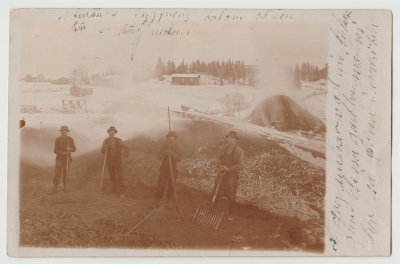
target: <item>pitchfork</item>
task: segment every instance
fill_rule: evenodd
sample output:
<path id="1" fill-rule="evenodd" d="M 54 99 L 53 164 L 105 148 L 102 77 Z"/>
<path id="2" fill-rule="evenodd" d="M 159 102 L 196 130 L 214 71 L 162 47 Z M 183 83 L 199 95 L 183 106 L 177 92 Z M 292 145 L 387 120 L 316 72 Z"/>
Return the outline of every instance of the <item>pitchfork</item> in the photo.
<path id="1" fill-rule="evenodd" d="M 213 229 L 218 230 L 220 224 L 225 213 L 216 211 L 214 207 L 217 197 L 221 183 L 222 179 L 224 176 L 224 174 L 221 174 L 218 180 L 216 188 L 212 197 L 211 204 L 211 209 L 202 207 L 199 205 L 196 210 L 195 214 L 192 221 L 196 224 L 202 226 Z"/>

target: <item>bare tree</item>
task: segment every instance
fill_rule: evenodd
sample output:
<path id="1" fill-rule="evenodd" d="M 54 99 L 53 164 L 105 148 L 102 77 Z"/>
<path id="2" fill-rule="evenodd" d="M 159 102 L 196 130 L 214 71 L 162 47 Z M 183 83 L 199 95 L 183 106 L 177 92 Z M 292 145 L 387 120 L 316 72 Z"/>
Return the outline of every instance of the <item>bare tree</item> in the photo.
<path id="1" fill-rule="evenodd" d="M 70 78 L 72 83 L 74 86 L 82 83 L 87 84 L 89 81 L 89 77 L 87 68 L 81 65 L 77 68 L 74 68 L 72 71 Z"/>
<path id="2" fill-rule="evenodd" d="M 240 114 L 240 112 L 244 110 L 246 108 L 246 104 L 245 97 L 243 94 L 239 93 L 230 94 L 226 93 L 224 98 L 223 100 L 226 107 L 226 114 L 229 116 L 234 116 L 236 112 L 237 113 Z"/>

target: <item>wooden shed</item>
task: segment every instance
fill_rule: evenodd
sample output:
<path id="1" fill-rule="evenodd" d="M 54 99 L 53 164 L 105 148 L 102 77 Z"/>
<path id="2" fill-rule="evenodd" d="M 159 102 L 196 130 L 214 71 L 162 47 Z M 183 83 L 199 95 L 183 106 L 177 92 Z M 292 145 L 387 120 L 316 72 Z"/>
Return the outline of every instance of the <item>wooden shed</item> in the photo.
<path id="1" fill-rule="evenodd" d="M 94 94 L 93 93 L 93 88 L 81 88 L 75 85 L 70 88 L 70 95 L 73 96 L 81 97 Z"/>
<path id="2" fill-rule="evenodd" d="M 200 83 L 200 75 L 198 74 L 172 74 L 171 83 L 171 84 L 178 85 L 199 85 Z"/>

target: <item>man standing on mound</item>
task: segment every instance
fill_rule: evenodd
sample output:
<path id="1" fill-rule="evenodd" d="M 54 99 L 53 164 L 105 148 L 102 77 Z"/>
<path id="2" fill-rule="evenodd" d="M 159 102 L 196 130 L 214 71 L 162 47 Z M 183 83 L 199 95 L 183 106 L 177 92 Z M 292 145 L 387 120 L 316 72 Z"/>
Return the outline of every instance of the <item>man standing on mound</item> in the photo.
<path id="1" fill-rule="evenodd" d="M 62 126 L 60 130 L 61 136 L 55 140 L 54 151 L 56 155 L 55 174 L 53 181 L 53 187 L 52 194 L 56 194 L 58 190 L 58 185 L 62 174 L 63 182 L 63 188 L 64 192 L 68 192 L 68 174 L 70 165 L 72 160 L 71 153 L 76 151 L 76 147 L 73 138 L 66 135 L 70 131 L 67 126 Z"/>
<path id="2" fill-rule="evenodd" d="M 158 157 L 161 161 L 158 179 L 156 192 L 154 197 L 156 205 L 160 205 L 159 204 L 165 192 L 168 200 L 167 205 L 168 209 L 172 209 L 172 206 L 174 190 L 173 191 L 178 174 L 177 168 L 177 164 L 181 159 L 180 152 L 176 141 L 177 135 L 175 131 L 170 131 L 166 136 L 166 140 L 159 153 L 158 152 Z M 173 177 L 174 182 L 171 181 Z"/>
<path id="3" fill-rule="evenodd" d="M 217 196 L 218 198 L 225 197 L 229 203 L 228 220 L 231 221 L 233 220 L 233 216 L 236 212 L 236 194 L 238 186 L 239 176 L 239 172 L 244 166 L 244 153 L 242 149 L 238 144 L 238 136 L 236 131 L 230 131 L 225 138 L 225 143 L 218 156 L 217 162 L 220 172 L 216 179 L 216 183 L 214 187 L 213 193 L 215 193 L 217 183 L 222 176 L 220 187 Z"/>
<path id="4" fill-rule="evenodd" d="M 109 137 L 103 141 L 103 144 L 101 150 L 102 153 L 106 153 L 106 157 L 105 157 L 110 179 L 112 184 L 112 189 L 114 194 L 119 197 L 123 196 L 122 191 L 123 193 L 123 183 L 122 172 L 123 168 L 122 161 L 122 149 L 124 153 L 124 157 L 128 157 L 128 148 L 120 138 L 115 137 L 115 135 L 118 131 L 113 125 L 107 130 Z"/>

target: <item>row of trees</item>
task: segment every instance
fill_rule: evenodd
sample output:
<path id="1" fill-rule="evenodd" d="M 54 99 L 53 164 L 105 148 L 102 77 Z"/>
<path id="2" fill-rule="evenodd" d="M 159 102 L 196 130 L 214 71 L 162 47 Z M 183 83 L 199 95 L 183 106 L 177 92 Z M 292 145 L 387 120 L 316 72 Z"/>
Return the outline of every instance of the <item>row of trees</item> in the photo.
<path id="1" fill-rule="evenodd" d="M 208 62 L 197 60 L 187 64 L 184 60 L 176 66 L 175 61 L 171 60 L 164 62 L 159 57 L 158 60 L 155 71 L 157 77 L 160 77 L 162 75 L 169 75 L 179 73 L 198 73 L 210 75 L 219 78 L 221 85 L 225 79 L 230 83 L 234 83 L 239 80 L 244 81 L 248 78 L 249 73 L 245 66 L 244 61 L 237 60 L 235 61 L 231 60 L 225 61 L 215 60 Z"/>
<path id="2" fill-rule="evenodd" d="M 87 67 L 81 65 L 73 69 L 69 78 L 71 81 L 73 85 L 90 84 L 96 84 L 100 82 L 109 76 L 112 76 L 118 73 L 117 72 L 114 68 L 109 68 L 105 71 L 107 72 L 89 74 L 89 71 Z"/>
<path id="3" fill-rule="evenodd" d="M 294 76 L 294 80 L 297 86 L 301 86 L 301 81 L 311 81 L 309 82 L 317 81 L 323 79 L 327 79 L 328 77 L 328 67 L 327 63 L 323 69 L 319 69 L 319 67 L 311 64 L 307 62 L 308 63 L 303 63 L 300 65 L 296 64 L 293 74 Z"/>

